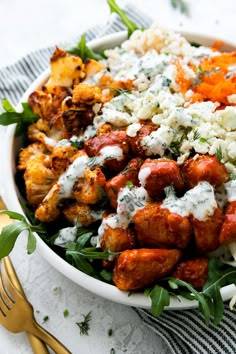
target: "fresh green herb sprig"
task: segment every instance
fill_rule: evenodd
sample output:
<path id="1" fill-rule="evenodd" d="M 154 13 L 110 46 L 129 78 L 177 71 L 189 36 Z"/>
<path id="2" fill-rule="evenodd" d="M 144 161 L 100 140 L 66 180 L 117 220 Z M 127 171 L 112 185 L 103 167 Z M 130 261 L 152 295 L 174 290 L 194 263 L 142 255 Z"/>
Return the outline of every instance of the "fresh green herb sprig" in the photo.
<path id="1" fill-rule="evenodd" d="M 66 51 L 70 54 L 78 56 L 84 61 L 87 59 L 91 59 L 100 60 L 104 58 L 103 56 L 99 54 L 94 52 L 91 48 L 88 47 L 86 41 L 86 37 L 84 33 L 76 46 Z"/>
<path id="2" fill-rule="evenodd" d="M 175 9 L 179 9 L 181 13 L 186 15 L 189 16 L 189 8 L 187 3 L 185 2 L 187 1 L 181 0 L 170 0 L 171 4 L 171 6 Z"/>
<path id="3" fill-rule="evenodd" d="M 85 273 L 95 277 L 100 277 L 97 271 L 92 264 L 90 260 L 108 260 L 114 257 L 116 257 L 121 253 L 115 253 L 108 250 L 103 251 L 99 251 L 94 247 L 84 247 L 88 244 L 93 232 L 88 232 L 83 234 L 78 238 L 76 242 L 68 243 L 66 252 L 65 256 L 70 263 Z"/>
<path id="4" fill-rule="evenodd" d="M 219 162 L 222 163 L 222 161 L 224 157 L 222 150 L 222 148 L 220 144 L 219 147 L 217 149 L 215 154 Z"/>
<path id="5" fill-rule="evenodd" d="M 28 232 L 27 251 L 29 255 L 34 252 L 36 247 L 36 239 L 32 232 L 39 232 L 42 234 L 46 232 L 42 224 L 35 226 L 30 224 L 25 218 L 25 217 L 18 213 L 10 211 L 4 210 L 0 212 L 7 215 L 12 219 L 17 220 L 17 222 L 8 225 L 3 228 L 0 235 L 0 259 L 4 257 L 9 255 L 13 248 L 17 238 L 23 231 Z"/>
<path id="6" fill-rule="evenodd" d="M 170 145 L 170 149 L 171 153 L 172 153 L 177 156 L 180 156 L 181 154 L 180 149 L 181 145 L 186 138 L 186 134 L 184 133 L 178 140 L 174 141 L 172 141 Z"/>
<path id="7" fill-rule="evenodd" d="M 189 300 L 193 300 L 197 301 L 204 320 L 207 325 L 212 321 L 215 325 L 219 324 L 223 316 L 224 306 L 223 300 L 221 296 L 220 289 L 224 286 L 231 284 L 236 284 L 236 268 L 223 265 L 216 257 L 209 260 L 209 268 L 208 279 L 201 292 L 196 290 L 192 285 L 182 280 L 170 277 L 163 279 L 164 286 L 156 285 L 151 289 L 149 288 L 143 293 L 151 298 L 151 311 L 154 316 L 159 316 L 163 311 L 166 306 L 169 306 L 171 294 L 177 297 L 181 296 Z"/>
<path id="8" fill-rule="evenodd" d="M 110 8 L 110 12 L 112 13 L 116 13 L 120 18 L 128 30 L 128 38 L 134 31 L 138 30 L 142 30 L 144 29 L 139 27 L 131 20 L 130 20 L 123 10 L 119 7 L 115 0 L 107 0 L 107 2 Z"/>
<path id="9" fill-rule="evenodd" d="M 86 314 L 87 315 L 82 314 L 83 318 L 84 318 L 83 321 L 79 322 L 76 322 L 76 323 L 80 330 L 80 335 L 87 335 L 88 337 L 88 333 L 90 329 L 90 323 L 92 318 L 91 313 L 91 311 Z"/>
<path id="10" fill-rule="evenodd" d="M 40 117 L 32 111 L 32 110 L 28 103 L 24 102 L 25 103 L 21 103 L 23 109 L 22 112 L 16 112 L 16 111 L 9 101 L 5 98 L 3 98 L 1 102 L 2 103 L 2 107 L 5 112 L 1 113 L 0 116 L 0 125 L 7 126 L 13 124 L 17 124 L 16 129 L 15 135 L 18 136 L 25 132 L 28 125 L 33 123 L 37 121 Z"/>

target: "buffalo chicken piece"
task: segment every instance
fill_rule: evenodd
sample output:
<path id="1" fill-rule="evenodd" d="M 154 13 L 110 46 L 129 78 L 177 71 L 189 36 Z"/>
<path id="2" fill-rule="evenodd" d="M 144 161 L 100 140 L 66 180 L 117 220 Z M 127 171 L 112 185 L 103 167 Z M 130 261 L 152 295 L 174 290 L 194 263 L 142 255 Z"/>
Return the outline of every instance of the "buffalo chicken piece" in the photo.
<path id="1" fill-rule="evenodd" d="M 171 273 L 176 264 L 179 260 L 181 256 L 181 251 L 173 249 L 172 250 L 160 249 L 148 249 L 142 248 L 140 249 L 127 250 L 121 253 L 117 260 L 115 265 L 114 272 L 113 280 L 118 289 L 127 291 L 139 289 L 143 287 L 151 284 L 161 278 Z"/>
<path id="2" fill-rule="evenodd" d="M 135 237 L 134 232 L 133 230 L 129 228 L 125 229 L 119 228 L 112 228 L 108 225 L 104 231 L 101 242 L 101 246 L 103 250 L 107 249 L 112 252 L 119 252 L 123 251 L 127 249 L 133 249 L 135 246 Z"/>
<path id="3" fill-rule="evenodd" d="M 177 193 L 183 191 L 184 184 L 179 167 L 175 161 L 167 159 L 147 159 L 143 164 L 140 170 L 139 175 L 139 179 L 141 184 L 147 191 L 150 197 L 159 200 L 163 199 L 165 195 L 164 188 L 170 186 L 172 183 Z"/>
<path id="4" fill-rule="evenodd" d="M 139 184 L 138 178 L 138 174 L 142 161 L 140 158 L 135 158 L 131 160 L 130 161 L 123 171 L 122 171 L 117 175 L 106 182 L 105 189 L 106 192 L 109 198 L 111 206 L 116 209 L 117 207 L 117 197 L 120 190 L 122 188 L 126 186 L 128 182 L 131 182 L 134 186 L 138 186 Z"/>
<path id="5" fill-rule="evenodd" d="M 179 248 L 183 249 L 187 247 L 189 243 L 192 233 L 192 228 L 190 222 L 187 217 L 183 217 L 175 213 L 171 213 L 168 209 L 162 208 L 160 203 L 151 203 L 146 205 L 143 209 L 137 211 L 134 216 L 133 219 L 134 224 L 137 235 L 137 237 L 140 247 L 161 248 Z"/>
<path id="6" fill-rule="evenodd" d="M 143 138 L 149 135 L 158 128 L 157 127 L 157 126 L 152 123 L 150 123 L 142 125 L 141 129 L 138 131 L 135 137 L 132 137 L 128 136 L 128 141 L 131 147 L 131 149 L 134 155 L 140 157 L 145 157 L 146 155 L 145 147 L 143 146 L 142 141 Z"/>
<path id="7" fill-rule="evenodd" d="M 200 258 L 191 259 L 183 261 L 177 265 L 175 270 L 173 274 L 173 277 L 182 280 L 191 284 L 194 288 L 201 291 L 206 282 L 208 278 L 208 258 L 202 257 L 198 257 Z"/>
<path id="8" fill-rule="evenodd" d="M 198 252 L 202 254 L 215 250 L 219 245 L 219 238 L 220 232 L 223 222 L 224 217 L 222 212 L 220 208 L 216 208 L 213 215 L 208 217 L 205 221 L 200 221 L 193 217 L 191 219 L 193 227 L 194 233 L 195 244 Z"/>
<path id="9" fill-rule="evenodd" d="M 224 164 L 220 163 L 215 156 L 201 155 L 196 158 L 189 159 L 183 164 L 182 171 L 184 179 L 186 183 L 188 189 L 195 187 L 199 182 L 203 181 L 207 181 L 213 186 L 218 186 L 224 183 L 228 178 L 228 174 Z"/>
<path id="10" fill-rule="evenodd" d="M 127 142 L 127 137 L 125 131 L 113 131 L 87 140 L 84 146 L 86 153 L 91 157 L 100 155 L 100 156 L 104 157 L 104 166 L 109 169 L 113 171 L 119 172 L 126 166 L 129 155 L 129 146 Z M 104 148 L 107 148 L 105 154 L 104 152 Z M 117 157 L 114 156 L 117 154 Z"/>
<path id="11" fill-rule="evenodd" d="M 220 240 L 219 238 L 220 244 L 228 244 L 234 242 L 236 242 L 236 201 L 234 201 L 229 203 L 226 209 L 225 214 L 223 225 L 221 229 L 220 236 Z"/>

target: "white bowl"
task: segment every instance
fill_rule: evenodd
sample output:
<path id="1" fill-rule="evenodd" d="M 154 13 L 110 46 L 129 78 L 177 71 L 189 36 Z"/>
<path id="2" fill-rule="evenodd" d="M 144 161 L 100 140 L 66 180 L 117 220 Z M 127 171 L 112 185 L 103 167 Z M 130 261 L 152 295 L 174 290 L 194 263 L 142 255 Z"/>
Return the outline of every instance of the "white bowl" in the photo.
<path id="1" fill-rule="evenodd" d="M 82 287 L 97 295 L 115 302 L 137 307 L 150 308 L 151 304 L 150 299 L 139 293 L 134 293 L 128 297 L 128 292 L 120 291 L 114 286 L 96 279 L 78 270 L 64 260 L 53 251 L 49 247 L 40 237 L 36 235 L 37 239 L 37 250 L 50 264 L 64 275 Z M 20 141 L 14 137 L 15 127 L 14 125 L 8 127 L 2 148 L 1 175 L 2 197 L 9 210 L 15 211 L 24 214 L 18 199 L 18 191 L 14 180 L 15 166 L 15 158 Z M 92 49 L 97 50 L 117 46 L 126 39 L 126 31 L 113 34 L 92 41 L 88 44 Z M 41 86 L 48 79 L 50 72 L 49 68 L 35 80 L 22 97 L 21 102 L 26 102 L 30 94 Z M 214 43 L 216 39 L 208 36 L 199 35 L 195 33 L 183 32 L 182 34 L 190 41 L 199 43 L 203 45 L 210 46 Z M 175 310 L 191 308 L 198 306 L 197 302 L 188 300 L 181 298 L 182 301 L 172 298 L 168 309 Z M 235 293 L 236 286 L 230 285 L 221 289 L 221 293 L 224 300 L 231 298 Z M 236 49 L 236 43 L 232 43 L 223 41 L 224 45 L 222 49 L 230 51 Z M 22 109 L 20 103 L 16 110 Z"/>

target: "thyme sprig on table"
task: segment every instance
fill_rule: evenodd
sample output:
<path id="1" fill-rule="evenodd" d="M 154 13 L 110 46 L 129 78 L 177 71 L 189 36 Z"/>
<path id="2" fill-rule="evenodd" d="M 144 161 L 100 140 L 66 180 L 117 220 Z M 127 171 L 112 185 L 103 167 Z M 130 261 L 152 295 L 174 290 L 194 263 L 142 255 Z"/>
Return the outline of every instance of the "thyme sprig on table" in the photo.
<path id="1" fill-rule="evenodd" d="M 89 311 L 86 315 L 82 314 L 83 318 L 84 318 L 83 321 L 77 322 L 76 323 L 80 330 L 80 335 L 87 335 L 88 337 L 88 333 L 90 329 L 90 322 L 92 318 L 91 313 L 91 311 Z"/>

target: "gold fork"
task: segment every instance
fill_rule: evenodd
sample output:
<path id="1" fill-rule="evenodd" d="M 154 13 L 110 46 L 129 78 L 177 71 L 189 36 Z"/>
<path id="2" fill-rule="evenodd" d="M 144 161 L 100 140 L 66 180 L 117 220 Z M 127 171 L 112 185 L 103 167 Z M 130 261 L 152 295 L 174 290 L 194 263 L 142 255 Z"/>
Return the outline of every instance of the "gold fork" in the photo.
<path id="1" fill-rule="evenodd" d="M 10 259 L 10 257 L 4 257 L 2 260 L 5 269 L 13 285 L 21 294 L 25 297 L 24 291 L 22 287 L 15 271 L 12 263 Z M 27 333 L 28 339 L 31 345 L 34 354 L 49 354 L 49 352 L 44 342 L 43 343 L 40 339 L 33 335 L 29 333 Z"/>
<path id="2" fill-rule="evenodd" d="M 4 265 L 4 262 L 1 263 L 0 282 L 0 322 L 5 328 L 14 333 L 16 333 L 24 331 L 32 334 L 44 341 L 55 353 L 62 354 L 70 354 L 71 352 L 61 343 L 52 335 L 37 323 L 34 317 L 32 305 L 21 294 L 14 286 L 9 278 L 9 277 Z"/>

